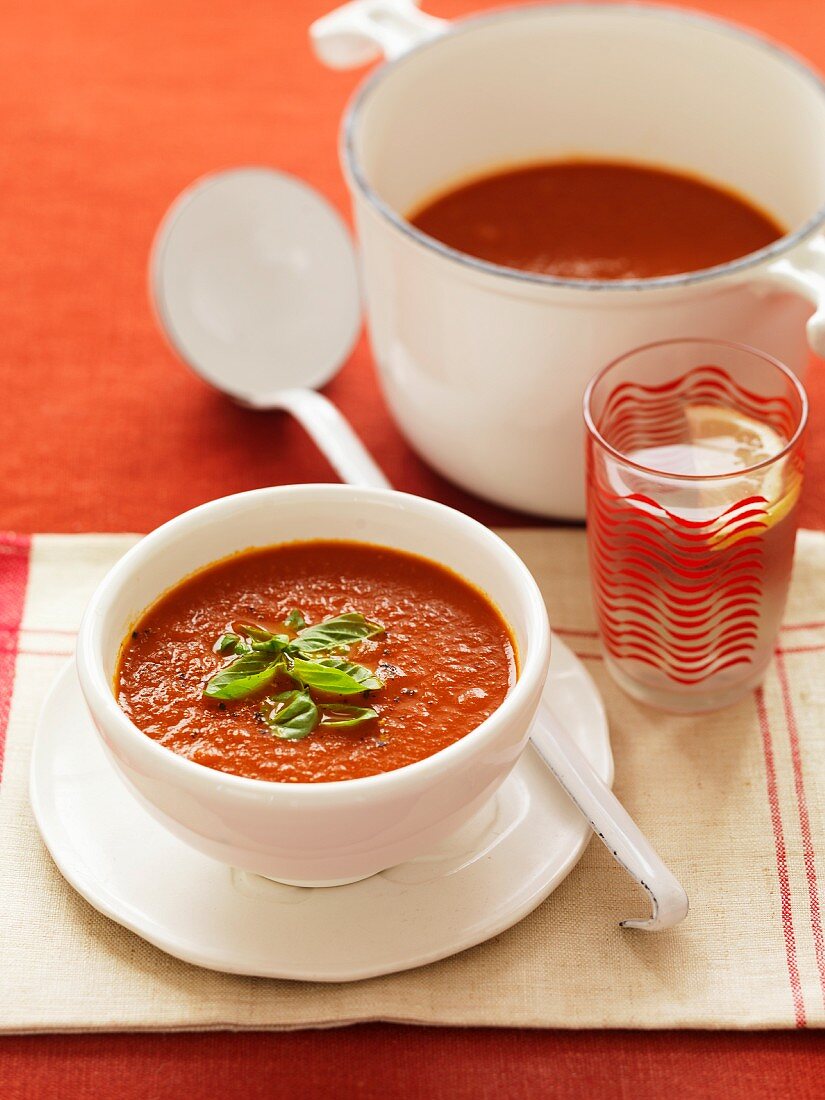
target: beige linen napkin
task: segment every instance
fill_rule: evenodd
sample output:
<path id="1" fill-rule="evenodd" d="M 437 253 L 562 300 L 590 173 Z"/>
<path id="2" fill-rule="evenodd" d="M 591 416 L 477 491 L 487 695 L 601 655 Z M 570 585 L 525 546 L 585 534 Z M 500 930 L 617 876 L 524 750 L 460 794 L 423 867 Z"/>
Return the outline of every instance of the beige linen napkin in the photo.
<path id="1" fill-rule="evenodd" d="M 583 659 L 602 690 L 610 718 L 618 795 L 686 886 L 692 902 L 692 914 L 679 929 L 654 935 L 620 930 L 616 920 L 645 907 L 636 889 L 598 842 L 592 842 L 578 866 L 548 900 L 516 927 L 481 946 L 417 971 L 356 983 L 329 986 L 235 977 L 209 972 L 175 960 L 98 914 L 64 882 L 39 839 L 27 801 L 28 766 L 35 719 L 45 692 L 68 658 L 83 606 L 100 577 L 133 540 L 133 536 L 41 536 L 0 541 L 0 730 L 8 723 L 0 803 L 0 1028 L 7 1030 L 285 1028 L 378 1019 L 440 1024 L 554 1027 L 820 1027 L 825 1021 L 825 950 L 820 898 L 825 869 L 825 684 L 825 535 L 800 534 L 793 589 L 776 659 L 762 691 L 718 715 L 695 718 L 666 717 L 631 702 L 607 679 L 599 656 L 588 592 L 583 532 L 533 529 L 501 532 L 534 572 L 545 594 L 552 624 Z"/>

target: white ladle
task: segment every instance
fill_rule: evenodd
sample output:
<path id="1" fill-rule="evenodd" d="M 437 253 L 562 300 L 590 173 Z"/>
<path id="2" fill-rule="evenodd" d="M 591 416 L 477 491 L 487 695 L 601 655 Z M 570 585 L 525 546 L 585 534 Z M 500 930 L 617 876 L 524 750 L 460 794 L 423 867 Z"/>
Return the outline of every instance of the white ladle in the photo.
<path id="1" fill-rule="evenodd" d="M 209 176 L 193 185 L 176 200 L 157 231 L 150 262 L 150 290 L 158 321 L 174 349 L 201 377 L 242 404 L 259 409 L 281 408 L 296 416 L 345 482 L 390 488 L 389 483 L 347 421 L 329 401 L 312 389 L 329 381 L 347 357 L 362 327 L 355 254 L 346 228 L 333 208 L 302 182 L 267 168 L 243 168 Z M 530 737 L 535 749 L 615 859 L 646 891 L 652 908 L 651 918 L 623 920 L 623 926 L 653 931 L 673 927 L 687 916 L 688 900 L 685 891 L 549 709 L 543 705 Z"/>
<path id="2" fill-rule="evenodd" d="M 335 405 L 314 390 L 331 380 L 349 355 L 362 327 L 361 307 L 355 253 L 346 226 L 334 208 L 303 182 L 270 169 L 250 167 L 213 174 L 196 182 L 176 199 L 157 230 L 150 258 L 150 295 L 159 325 L 175 351 L 202 378 L 243 405 L 258 409 L 282 409 L 294 414 L 344 481 L 389 487 L 388 481 Z"/>

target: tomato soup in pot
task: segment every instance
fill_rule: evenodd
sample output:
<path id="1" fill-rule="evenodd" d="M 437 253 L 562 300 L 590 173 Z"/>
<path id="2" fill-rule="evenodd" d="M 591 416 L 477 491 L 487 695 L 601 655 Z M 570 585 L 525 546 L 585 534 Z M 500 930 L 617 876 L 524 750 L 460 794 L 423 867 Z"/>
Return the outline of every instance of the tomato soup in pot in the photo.
<path id="1" fill-rule="evenodd" d="M 409 216 L 414 227 L 456 250 L 498 265 L 562 278 L 606 280 L 654 278 L 711 268 L 745 256 L 779 239 L 785 231 L 775 220 L 739 195 L 698 178 L 668 170 L 623 162 L 581 160 L 548 162 L 501 170 L 466 182 L 427 202 Z"/>

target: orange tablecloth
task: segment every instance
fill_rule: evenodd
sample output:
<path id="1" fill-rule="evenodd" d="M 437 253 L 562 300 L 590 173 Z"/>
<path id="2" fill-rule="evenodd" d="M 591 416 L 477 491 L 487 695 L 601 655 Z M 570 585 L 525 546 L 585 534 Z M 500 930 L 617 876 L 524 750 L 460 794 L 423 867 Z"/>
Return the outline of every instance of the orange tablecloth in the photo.
<path id="1" fill-rule="evenodd" d="M 3 373 L 0 528 L 25 531 L 145 530 L 206 498 L 270 483 L 330 479 L 330 471 L 296 424 L 277 415 L 246 413 L 221 399 L 180 367 L 156 334 L 145 299 L 145 260 L 154 228 L 175 193 L 203 172 L 239 163 L 268 163 L 305 177 L 346 210 L 335 150 L 339 113 L 358 76 L 325 72 L 313 61 L 306 43 L 306 26 L 334 0 L 115 0 L 6 0 L 0 42 L 0 111 L 3 123 L 0 181 L 0 369 Z M 6 1039 L 1 1045 L 3 1097 L 43 1096 L 58 1088 L 72 1096 L 268 1096 L 505 1096 L 654 1095 L 677 1083 L 681 1096 L 815 1095 L 824 1072 L 821 1040 L 811 1036 L 435 1032 L 374 1025 L 331 1034 Z M 398 437 L 376 392 L 364 341 L 328 392 L 353 421 L 395 484 L 460 506 L 489 523 L 514 518 L 460 494 L 425 468 Z M 706 0 L 693 6 L 752 24 L 825 65 L 825 6 L 812 0 Z M 820 368 L 810 376 L 814 407 L 804 524 L 825 527 L 825 375 Z M 449 17 L 488 5 L 482 0 L 434 0 L 428 10 Z"/>
<path id="2" fill-rule="evenodd" d="M 310 180 L 344 212 L 349 205 L 337 161 L 337 130 L 341 111 L 360 74 L 329 73 L 314 60 L 307 44 L 306 26 L 336 0 L 255 0 L 239 5 L 227 0 L 40 0 L 6 0 L 0 47 L 0 107 L 3 123 L 0 187 L 0 344 L 5 383 L 0 412 L 5 429 L 0 464 L 0 525 L 15 531 L 147 530 L 190 506 L 226 493 L 275 483 L 332 479 L 332 472 L 296 423 L 281 414 L 258 414 L 235 407 L 182 368 L 160 339 L 147 306 L 145 261 L 154 230 L 173 197 L 194 178 L 217 168 L 246 163 L 272 164 Z M 377 393 L 366 340 L 327 390 L 355 425 L 396 487 L 440 498 L 490 522 L 507 523 L 507 513 L 472 500 L 429 471 L 401 440 Z M 815 0 L 709 0 L 703 7 L 753 23 L 809 53 L 819 51 L 825 69 L 825 6 Z M 812 427 L 811 484 L 825 484 L 825 401 L 820 400 Z M 801 522 L 825 527 L 825 496 L 809 491 Z M 486 6 L 483 0 L 436 0 L 436 14 L 453 15 Z M 810 372 L 814 398 L 825 389 L 825 371 Z"/>

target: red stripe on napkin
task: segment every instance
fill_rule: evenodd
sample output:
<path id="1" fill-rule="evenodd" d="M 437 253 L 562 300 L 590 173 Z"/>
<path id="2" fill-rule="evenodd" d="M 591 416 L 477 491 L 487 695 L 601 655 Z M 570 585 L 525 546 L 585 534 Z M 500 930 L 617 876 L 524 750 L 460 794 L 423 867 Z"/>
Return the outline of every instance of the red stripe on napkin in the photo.
<path id="1" fill-rule="evenodd" d="M 17 646 L 29 571 L 30 537 L 10 534 L 0 534 L 0 621 L 7 643 L 0 651 L 0 779 L 2 774 L 6 734 L 14 680 Z"/>
<path id="2" fill-rule="evenodd" d="M 804 784 L 800 743 L 796 719 L 784 656 L 779 651 L 776 656 L 776 665 L 781 691 L 787 729 L 790 743 L 795 789 L 803 848 L 803 855 L 809 898 L 810 914 L 816 961 L 823 998 L 825 1005 L 825 938 L 823 931 L 815 857 L 810 824 L 810 820 Z"/>
<path id="3" fill-rule="evenodd" d="M 798 966 L 787 861 L 787 854 L 779 802 L 773 744 L 763 689 L 759 687 L 755 694 L 757 714 L 762 738 L 767 790 L 775 847 L 781 902 L 781 913 L 789 979 L 794 1009 L 796 1028 L 806 1028 L 806 1016 Z"/>

